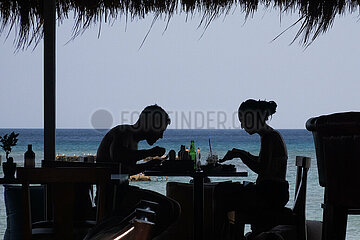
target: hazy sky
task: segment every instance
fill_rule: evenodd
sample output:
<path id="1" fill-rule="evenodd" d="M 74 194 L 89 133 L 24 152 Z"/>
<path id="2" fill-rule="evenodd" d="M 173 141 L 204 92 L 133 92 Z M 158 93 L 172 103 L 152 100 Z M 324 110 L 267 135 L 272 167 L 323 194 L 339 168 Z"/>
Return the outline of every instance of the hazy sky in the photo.
<path id="1" fill-rule="evenodd" d="M 237 120 L 232 118 L 240 103 L 248 98 L 275 100 L 278 104 L 278 110 L 269 123 L 276 128 L 304 128 L 305 121 L 310 117 L 339 111 L 360 110 L 360 47 L 360 28 L 357 15 L 350 15 L 337 19 L 333 27 L 326 34 L 322 35 L 306 50 L 297 41 L 289 46 L 299 26 L 288 31 L 275 41 L 270 41 L 297 20 L 297 16 L 282 16 L 281 22 L 277 11 L 260 11 L 253 17 L 244 22 L 244 15 L 237 11 L 227 17 L 214 20 L 201 38 L 203 27 L 197 28 L 200 21 L 199 15 L 187 20 L 185 14 L 174 16 L 165 32 L 166 21 L 158 20 L 152 29 L 142 48 L 139 48 L 151 24 L 153 17 L 128 23 L 125 29 L 125 20 L 118 20 L 111 26 L 103 23 L 100 38 L 97 38 L 99 24 L 66 45 L 71 36 L 72 20 L 67 20 L 57 28 L 57 128 L 92 128 L 91 119 L 96 110 L 106 110 L 113 119 L 112 125 L 131 121 L 131 112 L 142 110 L 147 105 L 157 103 L 170 112 L 173 120 L 172 129 L 189 126 L 182 117 L 193 122 L 197 114 L 197 123 L 190 127 L 231 127 Z M 30 49 L 16 53 L 11 36 L 6 42 L 4 33 L 0 44 L 0 128 L 43 128 L 43 47 L 42 42 L 34 51 Z"/>

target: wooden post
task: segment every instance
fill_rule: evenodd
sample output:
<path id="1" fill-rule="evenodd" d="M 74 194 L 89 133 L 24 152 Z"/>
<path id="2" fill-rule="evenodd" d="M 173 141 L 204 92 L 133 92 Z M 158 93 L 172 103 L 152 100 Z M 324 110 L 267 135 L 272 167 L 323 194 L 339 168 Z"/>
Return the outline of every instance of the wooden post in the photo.
<path id="1" fill-rule="evenodd" d="M 32 229 L 31 212 L 30 193 L 29 185 L 28 181 L 24 180 L 22 180 L 22 202 L 23 206 L 24 228 L 24 240 L 31 240 L 32 238 Z"/>
<path id="2" fill-rule="evenodd" d="M 193 194 L 194 222 L 194 239 L 199 240 L 203 240 L 204 238 L 204 177 L 204 173 L 199 171 L 195 171 L 193 177 Z"/>
<path id="3" fill-rule="evenodd" d="M 56 9 L 55 0 L 44 0 L 44 159 L 49 160 L 55 160 L 56 130 L 56 55 L 55 57 L 56 49 Z"/>

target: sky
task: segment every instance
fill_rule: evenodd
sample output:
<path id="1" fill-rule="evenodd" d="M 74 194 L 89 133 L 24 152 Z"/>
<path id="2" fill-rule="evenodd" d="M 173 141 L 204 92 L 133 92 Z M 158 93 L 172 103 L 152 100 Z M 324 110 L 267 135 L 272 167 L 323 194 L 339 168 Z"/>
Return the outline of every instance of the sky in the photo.
<path id="1" fill-rule="evenodd" d="M 57 128 L 80 128 L 109 127 L 125 123 L 135 123 L 138 112 L 148 105 L 157 104 L 169 112 L 172 119 L 171 128 L 235 128 L 239 126 L 236 114 L 239 104 L 248 98 L 274 100 L 279 106 L 268 124 L 279 129 L 304 128 L 306 120 L 312 117 L 335 112 L 360 111 L 360 67 L 359 63 L 360 51 L 358 45 L 360 38 L 360 28 L 356 14 L 339 17 L 328 32 L 319 36 L 306 50 L 297 40 L 290 45 L 300 25 L 287 31 L 276 40 L 271 40 L 297 20 L 298 16 L 283 14 L 280 19 L 278 10 L 260 10 L 245 22 L 244 15 L 238 10 L 234 10 L 230 15 L 215 19 L 205 31 L 203 26 L 199 26 L 201 16 L 197 15 L 187 19 L 185 14 L 177 15 L 172 18 L 165 32 L 166 23 L 163 19 L 157 20 L 141 48 L 140 46 L 151 26 L 153 16 L 149 16 L 145 19 L 126 23 L 124 19 L 102 24 L 100 37 L 98 38 L 99 25 L 94 25 L 83 34 L 70 42 L 73 20 L 67 20 L 57 26 Z M 42 41 L 36 49 L 16 52 L 13 42 L 13 33 L 7 40 L 5 32 L 0 38 L 0 128 L 43 128 L 43 46 Z"/>

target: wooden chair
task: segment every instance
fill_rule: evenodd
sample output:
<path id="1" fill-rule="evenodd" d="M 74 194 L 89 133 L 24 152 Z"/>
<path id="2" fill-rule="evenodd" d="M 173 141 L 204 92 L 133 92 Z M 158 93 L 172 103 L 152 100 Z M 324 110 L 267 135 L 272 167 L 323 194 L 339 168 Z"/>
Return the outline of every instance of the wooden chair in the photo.
<path id="1" fill-rule="evenodd" d="M 17 168 L 17 178 L 21 181 L 23 190 L 24 220 L 24 239 L 31 239 L 35 236 L 49 235 L 55 237 L 55 239 L 74 239 L 74 223 L 73 219 L 74 209 L 74 185 L 77 183 L 96 183 L 100 191 L 97 210 L 97 216 L 96 220 L 99 221 L 104 218 L 105 214 L 106 191 L 107 181 L 110 181 L 110 173 L 108 169 L 104 168 L 29 168 Z M 53 186 L 51 195 L 53 196 L 53 228 L 46 224 L 37 228 L 33 229 L 31 218 L 29 191 L 29 184 L 33 183 L 38 184 L 50 184 Z"/>
<path id="2" fill-rule="evenodd" d="M 87 235 L 83 240 L 94 240 L 98 239 L 107 240 L 150 240 L 152 236 L 152 231 L 155 224 L 156 218 L 156 210 L 158 207 L 158 203 L 141 200 L 137 205 L 137 208 L 128 216 L 124 218 L 117 216 L 111 217 L 100 223 L 95 226 Z"/>
<path id="3" fill-rule="evenodd" d="M 24 216 L 22 196 L 22 186 L 9 184 L 4 186 L 4 196 L 6 211 L 7 219 L 6 230 L 4 236 L 4 240 L 20 240 L 24 239 L 24 234 L 23 236 L 24 228 L 23 222 Z M 44 186 L 30 186 L 29 189 L 31 201 L 31 216 L 32 222 L 37 222 L 45 220 L 45 190 Z"/>
<path id="4" fill-rule="evenodd" d="M 194 230 L 194 219 L 193 196 L 193 183 L 172 182 L 168 182 L 166 186 L 166 196 L 173 199 L 179 203 L 181 208 L 181 212 L 178 221 L 174 225 L 172 229 L 173 234 L 172 239 L 173 240 L 193 239 L 194 237 L 193 228 Z M 214 227 L 214 190 L 217 184 L 216 182 L 214 183 L 204 183 L 204 228 L 205 230 L 204 235 L 204 239 L 211 240 L 215 240 Z"/>
<path id="5" fill-rule="evenodd" d="M 312 118 L 307 121 L 306 126 L 307 130 L 312 131 L 315 145 L 320 186 L 325 188 L 323 211 L 323 221 L 322 240 L 345 240 L 346 234 L 347 218 L 348 214 L 360 214 L 360 179 L 359 175 L 360 165 L 360 112 L 346 112 L 344 113 L 339 113 Z"/>
<path id="6" fill-rule="evenodd" d="M 112 231 L 114 238 L 121 236 L 121 239 L 144 240 L 150 238 L 150 234 L 153 227 L 153 223 L 156 219 L 151 218 L 153 211 L 156 211 L 158 203 L 142 200 L 136 206 L 137 210 L 131 215 L 129 215 L 129 218 L 134 216 L 138 217 L 131 219 L 118 217 L 114 217 L 104 222 L 92 222 L 91 226 L 87 220 L 85 223 L 85 227 L 89 228 L 100 229 L 110 221 L 114 221 L 122 224 L 117 225 Z M 99 163 L 77 162 L 53 161 L 42 160 L 42 168 L 63 169 L 70 169 L 74 168 L 79 169 L 99 169 L 97 168 L 107 169 L 107 172 L 113 175 L 119 174 L 119 163 L 109 163 L 103 162 Z M 107 196 L 107 200 L 102 208 L 105 209 L 103 216 L 107 216 L 111 215 L 112 207 L 114 207 L 113 200 L 113 190 L 116 191 L 115 186 L 123 180 L 117 179 L 112 181 L 107 181 L 106 186 L 105 195 Z M 80 190 L 87 189 L 83 182 L 75 184 L 75 189 Z M 147 218 L 149 221 L 144 220 L 139 214 L 140 212 L 144 215 L 147 210 Z M 49 194 L 48 197 L 49 202 L 53 202 L 53 195 Z M 84 223 L 80 223 L 76 228 L 84 228 Z M 48 186 L 49 190 L 54 186 Z M 101 192 L 96 194 L 101 196 Z M 49 206 L 50 210 L 53 207 Z M 125 227 L 124 222 L 127 224 Z M 115 189 L 111 190 L 111 187 Z"/>
<path id="7" fill-rule="evenodd" d="M 311 160 L 309 157 L 297 156 L 296 159 L 297 172 L 295 188 L 295 197 L 292 209 L 285 207 L 278 209 L 273 209 L 266 211 L 259 211 L 249 210 L 249 212 L 242 212 L 233 211 L 228 213 L 229 221 L 233 224 L 230 228 L 230 234 L 227 233 L 228 238 L 233 239 L 245 239 L 244 235 L 245 225 L 247 224 L 264 225 L 269 226 L 269 229 L 263 229 L 268 230 L 272 227 L 279 225 L 291 225 L 296 226 L 297 238 L 299 240 L 307 240 L 306 221 L 305 213 L 306 201 L 307 174 L 311 164 Z"/>
<path id="8" fill-rule="evenodd" d="M 114 238 L 109 238 L 112 240 L 121 240 L 150 240 L 151 238 L 151 234 L 154 223 L 147 221 L 143 220 L 135 219 L 132 223 L 127 226 L 122 232 L 118 233 L 116 237 Z"/>
<path id="9" fill-rule="evenodd" d="M 119 174 L 119 163 L 107 162 L 96 163 L 90 162 L 80 162 L 60 161 L 56 161 L 42 160 L 42 168 L 90 168 L 103 168 L 107 169 L 112 174 Z M 92 186 L 95 184 L 77 183 L 75 186 L 75 190 L 77 193 L 76 205 L 81 205 L 79 211 L 84 210 L 82 211 L 93 212 L 91 216 L 87 216 L 86 221 L 89 224 L 89 220 L 93 221 L 92 225 L 95 225 L 94 221 L 96 217 L 95 214 L 96 209 L 84 209 L 87 208 L 91 208 L 91 200 L 89 194 L 90 189 L 94 200 L 96 193 L 92 192 Z M 106 214 L 104 215 L 110 214 L 112 210 L 111 208 L 113 205 L 113 196 L 111 196 L 112 190 L 111 190 L 114 186 L 115 181 L 111 181 L 111 183 L 108 182 L 107 191 Z M 52 211 L 53 207 L 51 204 L 53 201 L 51 194 L 47 194 L 47 219 L 50 220 L 52 219 Z M 48 192 L 51 192 L 52 185 L 47 183 L 46 187 L 48 190 Z"/>

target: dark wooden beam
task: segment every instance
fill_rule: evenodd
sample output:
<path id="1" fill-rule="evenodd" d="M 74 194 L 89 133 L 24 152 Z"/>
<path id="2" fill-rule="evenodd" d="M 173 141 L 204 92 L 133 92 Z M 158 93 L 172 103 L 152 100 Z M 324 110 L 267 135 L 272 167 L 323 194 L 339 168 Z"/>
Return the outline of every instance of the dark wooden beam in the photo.
<path id="1" fill-rule="evenodd" d="M 55 160 L 56 144 L 56 11 L 55 0 L 44 0 L 44 159 L 49 160 Z"/>

